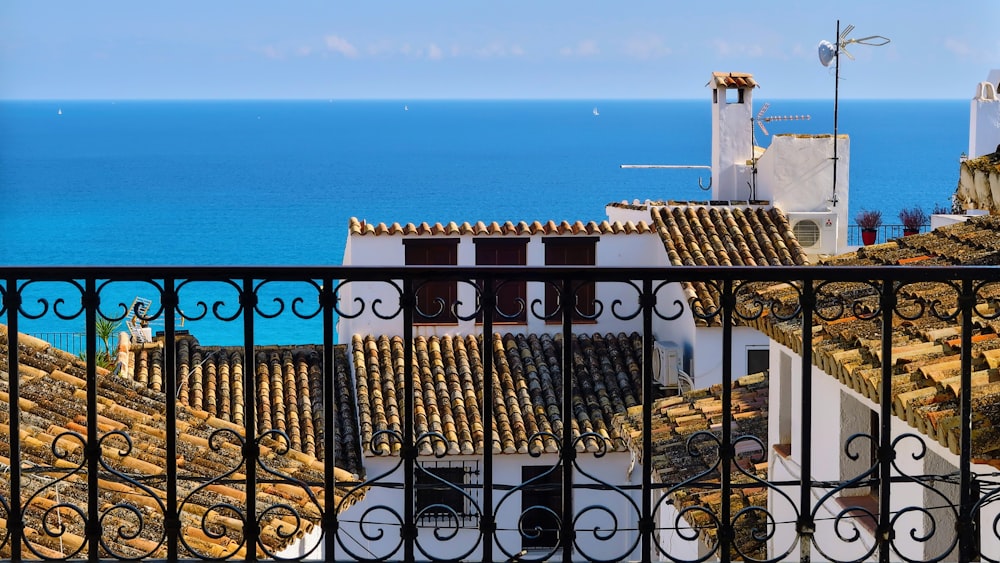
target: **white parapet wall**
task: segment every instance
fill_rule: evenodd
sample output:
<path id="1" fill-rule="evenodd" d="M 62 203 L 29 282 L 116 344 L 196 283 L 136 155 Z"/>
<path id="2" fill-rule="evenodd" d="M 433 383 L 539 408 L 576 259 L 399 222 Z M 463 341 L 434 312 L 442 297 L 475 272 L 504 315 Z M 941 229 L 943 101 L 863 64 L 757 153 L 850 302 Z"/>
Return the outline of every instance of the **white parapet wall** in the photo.
<path id="1" fill-rule="evenodd" d="M 798 212 L 831 212 L 836 214 L 837 242 L 836 253 L 847 252 L 847 228 L 851 222 L 849 214 L 849 197 L 850 141 L 848 135 L 839 135 L 837 141 L 837 153 L 838 157 L 836 190 L 834 194 L 833 147 L 833 135 L 799 135 L 788 134 L 773 136 L 770 146 L 758 160 L 757 197 L 767 200 L 787 214 Z"/>

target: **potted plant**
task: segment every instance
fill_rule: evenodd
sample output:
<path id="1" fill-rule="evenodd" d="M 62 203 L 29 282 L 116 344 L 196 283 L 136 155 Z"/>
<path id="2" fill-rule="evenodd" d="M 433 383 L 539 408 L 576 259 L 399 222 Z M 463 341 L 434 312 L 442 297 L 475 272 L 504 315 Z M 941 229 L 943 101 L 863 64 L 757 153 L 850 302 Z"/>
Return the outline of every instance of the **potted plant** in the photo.
<path id="1" fill-rule="evenodd" d="M 918 233 L 923 225 L 928 222 L 928 217 L 921 207 L 915 206 L 916 207 L 902 209 L 899 213 L 900 222 L 903 224 L 904 236 L 909 236 Z"/>
<path id="2" fill-rule="evenodd" d="M 861 229 L 862 240 L 865 245 L 871 245 L 876 241 L 878 228 L 882 225 L 882 218 L 881 211 L 875 210 L 868 210 L 862 209 L 855 217 L 855 221 Z"/>

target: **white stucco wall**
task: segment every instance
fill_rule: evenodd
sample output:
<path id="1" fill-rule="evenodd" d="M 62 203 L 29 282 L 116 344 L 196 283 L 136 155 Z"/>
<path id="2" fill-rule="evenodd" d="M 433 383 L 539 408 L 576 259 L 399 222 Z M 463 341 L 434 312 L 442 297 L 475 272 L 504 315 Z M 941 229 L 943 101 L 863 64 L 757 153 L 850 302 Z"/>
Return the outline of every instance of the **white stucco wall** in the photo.
<path id="1" fill-rule="evenodd" d="M 697 338 L 694 349 L 693 364 L 694 368 L 695 388 L 705 388 L 722 382 L 723 376 L 722 370 L 723 354 L 723 329 L 719 327 L 704 327 L 697 329 Z M 732 379 L 747 375 L 747 350 L 751 348 L 755 349 L 766 348 L 770 342 L 768 338 L 757 330 L 745 327 L 733 327 L 732 360 Z"/>
<path id="2" fill-rule="evenodd" d="M 794 212 L 832 212 L 837 214 L 837 253 L 846 251 L 847 230 L 853 219 L 849 215 L 849 193 L 850 143 L 849 137 L 843 134 L 838 137 L 838 152 L 836 205 L 831 201 L 833 193 L 833 138 L 829 135 L 774 135 L 770 145 L 758 161 L 757 195 L 761 199 L 770 200 L 774 206 L 783 210 L 786 214 Z"/>
<path id="3" fill-rule="evenodd" d="M 970 105 L 970 120 L 968 157 L 973 158 L 994 152 L 1000 144 L 1000 69 L 994 69 L 989 72 L 985 82 L 977 84 Z"/>
<path id="4" fill-rule="evenodd" d="M 657 526 L 656 539 L 659 551 L 655 551 L 651 560 L 668 560 L 667 555 L 677 561 L 694 561 L 705 555 L 707 547 L 685 519 L 679 517 L 677 509 L 671 504 L 663 501 L 657 514 Z M 710 560 L 718 560 L 716 557 Z"/>
<path id="5" fill-rule="evenodd" d="M 786 347 L 771 341 L 772 376 L 770 380 L 769 444 L 781 444 L 781 416 L 788 415 L 791 420 L 791 456 L 783 457 L 772 448 L 769 459 L 769 480 L 774 481 L 802 479 L 801 383 L 802 379 L 801 357 Z M 842 467 L 846 463 L 842 435 L 842 393 L 872 408 L 878 408 L 871 401 L 848 388 L 817 368 L 812 366 L 812 423 L 810 431 L 812 450 L 812 477 L 813 481 L 838 480 L 854 475 L 841 475 Z M 816 514 L 816 535 L 812 555 L 813 561 L 846 560 L 861 557 L 875 543 L 871 533 L 859 525 L 859 541 L 851 543 L 837 538 L 836 519 L 841 507 L 832 497 L 821 504 Z M 946 510 L 935 509 L 938 526 L 934 540 L 926 542 L 909 541 L 909 532 L 912 528 L 917 535 L 929 533 L 929 521 L 916 512 L 900 517 L 896 524 L 896 546 L 906 556 L 915 560 L 937 557 L 954 532 Z M 896 464 L 904 475 L 945 474 L 956 470 L 958 458 L 937 442 L 919 433 L 930 455 L 921 455 L 920 441 L 914 438 L 901 438 L 896 445 Z M 768 496 L 769 510 L 779 524 L 769 544 L 769 557 L 790 550 L 797 554 L 795 526 L 796 508 L 799 502 L 799 486 L 781 487 L 787 498 L 773 491 Z M 923 487 L 910 483 L 892 483 L 891 488 L 891 510 L 896 513 L 909 506 L 924 506 L 933 499 L 933 507 L 947 504 Z M 982 534 L 983 553 L 1000 553 L 1000 544 L 989 529 Z M 894 438 L 916 431 L 898 417 L 892 416 L 892 434 Z M 981 516 L 982 522 L 991 522 L 998 515 L 997 502 L 984 507 Z M 808 510 L 814 509 L 828 490 L 814 487 Z M 782 353 L 792 361 L 786 362 L 790 386 L 782 388 L 781 357 Z M 853 528 L 848 520 L 841 523 L 841 534 L 851 537 Z M 985 474 L 994 471 L 990 466 L 974 464 L 972 471 Z M 856 443 L 867 448 L 867 442 L 863 438 Z M 954 560 L 951 553 L 943 560 Z"/>
<path id="6" fill-rule="evenodd" d="M 712 103 L 712 147 L 711 152 L 712 174 L 712 198 L 716 200 L 733 200 L 748 199 L 745 180 L 745 174 L 741 175 L 737 169 L 738 165 L 745 165 L 752 156 L 753 147 L 751 126 L 752 96 L 753 88 L 744 89 L 744 103 L 727 103 L 727 90 L 735 101 L 739 89 L 718 88 L 717 100 Z"/>
<path id="7" fill-rule="evenodd" d="M 383 282 L 351 282 L 340 289 L 340 307 L 347 313 L 357 312 L 359 306 L 353 301 L 360 297 L 364 302 L 364 312 L 356 319 L 341 317 L 338 321 L 338 337 L 341 343 L 348 342 L 354 333 L 402 334 L 402 315 L 392 315 L 398 307 L 399 293 L 391 284 Z M 666 266 L 666 256 L 657 233 L 636 234 L 602 235 L 597 245 L 596 255 L 597 267 L 645 267 Z M 617 309 L 621 317 L 637 308 L 637 293 L 628 283 L 598 283 L 596 298 L 604 304 L 604 312 L 595 324 L 579 324 L 580 332 L 631 332 L 641 326 L 633 319 L 625 320 L 616 318 L 611 309 L 616 300 L 622 301 Z M 406 262 L 402 236 L 350 236 L 348 240 L 344 265 L 377 266 L 401 265 Z M 479 328 L 473 319 L 445 326 L 422 325 L 416 328 L 416 333 L 424 335 L 467 334 L 476 332 Z M 538 333 L 560 331 L 560 325 L 537 318 L 529 312 L 527 324 L 496 324 L 498 332 L 506 329 Z M 528 236 L 527 266 L 544 267 L 544 235 Z M 459 237 L 458 254 L 459 265 L 475 266 L 475 246 L 472 235 Z M 458 300 L 467 305 L 461 310 L 471 315 L 476 290 L 468 284 L 459 283 Z M 545 287 L 541 282 L 528 282 L 527 287 L 527 302 L 544 301 Z M 660 300 L 669 303 L 684 296 L 678 284 L 659 291 Z M 372 309 L 375 300 L 382 300 L 376 309 L 389 319 L 377 318 Z M 678 323 L 660 326 L 667 331 Z"/>
<path id="8" fill-rule="evenodd" d="M 583 551 L 593 557 L 612 560 L 638 559 L 637 551 L 630 548 L 637 540 L 638 513 L 633 504 L 641 507 L 641 496 L 638 490 L 631 492 L 632 502 L 617 492 L 577 488 L 574 499 L 576 516 L 577 542 Z M 521 550 L 521 537 L 516 527 L 522 509 L 520 492 L 509 493 L 501 487 L 512 488 L 521 484 L 521 466 L 553 466 L 559 461 L 555 454 L 544 454 L 536 459 L 524 454 L 494 456 L 493 461 L 495 489 L 493 502 L 496 509 L 498 530 L 493 553 L 494 560 L 503 561 L 510 557 L 501 550 L 501 545 L 511 555 Z M 401 489 L 372 487 L 363 500 L 342 515 L 341 530 L 346 542 L 353 544 L 352 549 L 367 556 L 385 556 L 387 548 L 399 540 L 398 526 L 383 526 L 385 539 L 378 541 L 365 540 L 357 522 L 366 517 L 369 523 L 395 521 L 386 510 L 374 510 L 365 516 L 366 511 L 380 505 L 388 506 L 402 516 L 403 510 Z M 479 531 L 474 521 L 445 541 L 435 540 L 433 525 L 421 525 L 418 531 L 418 542 L 428 553 L 417 553 L 418 560 L 454 557 L 475 545 L 475 549 L 467 559 L 471 561 L 480 559 Z M 641 484 L 641 473 L 637 467 L 629 475 L 630 453 L 615 452 L 596 459 L 593 454 L 578 454 L 577 461 L 583 470 L 604 482 L 619 486 Z M 369 478 L 392 470 L 399 458 L 365 458 Z M 402 483 L 401 469 L 390 474 L 384 481 Z M 479 460 L 481 470 L 481 456 L 447 456 L 446 460 Z M 602 540 L 592 531 L 596 528 L 608 534 L 615 529 L 619 531 Z M 580 484 L 594 483 L 576 471 L 573 478 Z M 605 507 L 600 510 L 585 510 L 590 506 Z M 482 502 L 481 492 L 475 492 L 475 496 Z M 369 532 L 374 532 L 376 527 L 369 525 Z M 432 457 L 418 461 L 435 461 Z M 617 524 L 611 519 L 610 513 L 617 519 Z M 398 559 L 400 552 L 390 559 Z"/>

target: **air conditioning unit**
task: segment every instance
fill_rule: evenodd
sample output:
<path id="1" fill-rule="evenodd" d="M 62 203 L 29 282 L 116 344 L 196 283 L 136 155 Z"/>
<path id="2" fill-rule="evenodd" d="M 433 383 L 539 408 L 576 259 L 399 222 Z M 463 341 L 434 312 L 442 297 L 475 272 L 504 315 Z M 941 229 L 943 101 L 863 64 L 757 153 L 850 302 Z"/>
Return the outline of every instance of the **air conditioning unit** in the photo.
<path id="1" fill-rule="evenodd" d="M 665 386 L 678 386 L 678 375 L 682 370 L 683 355 L 680 348 L 676 343 L 656 341 L 653 346 L 652 369 L 657 382 Z"/>
<path id="2" fill-rule="evenodd" d="M 786 212 L 793 233 L 804 251 L 809 254 L 837 254 L 838 218 L 836 213 L 830 212 Z"/>

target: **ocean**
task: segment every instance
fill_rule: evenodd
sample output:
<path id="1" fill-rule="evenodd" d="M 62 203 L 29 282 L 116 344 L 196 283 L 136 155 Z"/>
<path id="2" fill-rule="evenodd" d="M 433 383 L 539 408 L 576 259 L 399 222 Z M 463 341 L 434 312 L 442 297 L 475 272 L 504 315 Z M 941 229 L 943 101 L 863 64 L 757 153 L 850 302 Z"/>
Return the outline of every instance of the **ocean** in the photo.
<path id="1" fill-rule="evenodd" d="M 706 99 L 653 101 L 340 101 L 0 101 L 0 265 L 340 265 L 349 217 L 381 222 L 602 220 L 607 202 L 653 199 L 706 200 L 707 170 L 621 170 L 620 164 L 711 164 L 710 102 Z M 839 109 L 839 131 L 851 136 L 850 207 L 852 215 L 862 208 L 882 210 L 886 223 L 893 223 L 901 207 L 948 205 L 957 183 L 959 155 L 968 147 L 969 104 L 962 100 L 918 101 L 842 100 Z M 810 115 L 807 121 L 775 121 L 766 125 L 770 133 L 833 133 L 833 104 L 829 100 L 756 100 L 755 106 L 771 101 L 768 115 Z M 271 339 L 293 342 L 307 336 L 280 330 Z M 757 144 L 766 147 L 771 138 L 757 131 Z M 231 338 L 210 330 L 219 340 Z"/>

